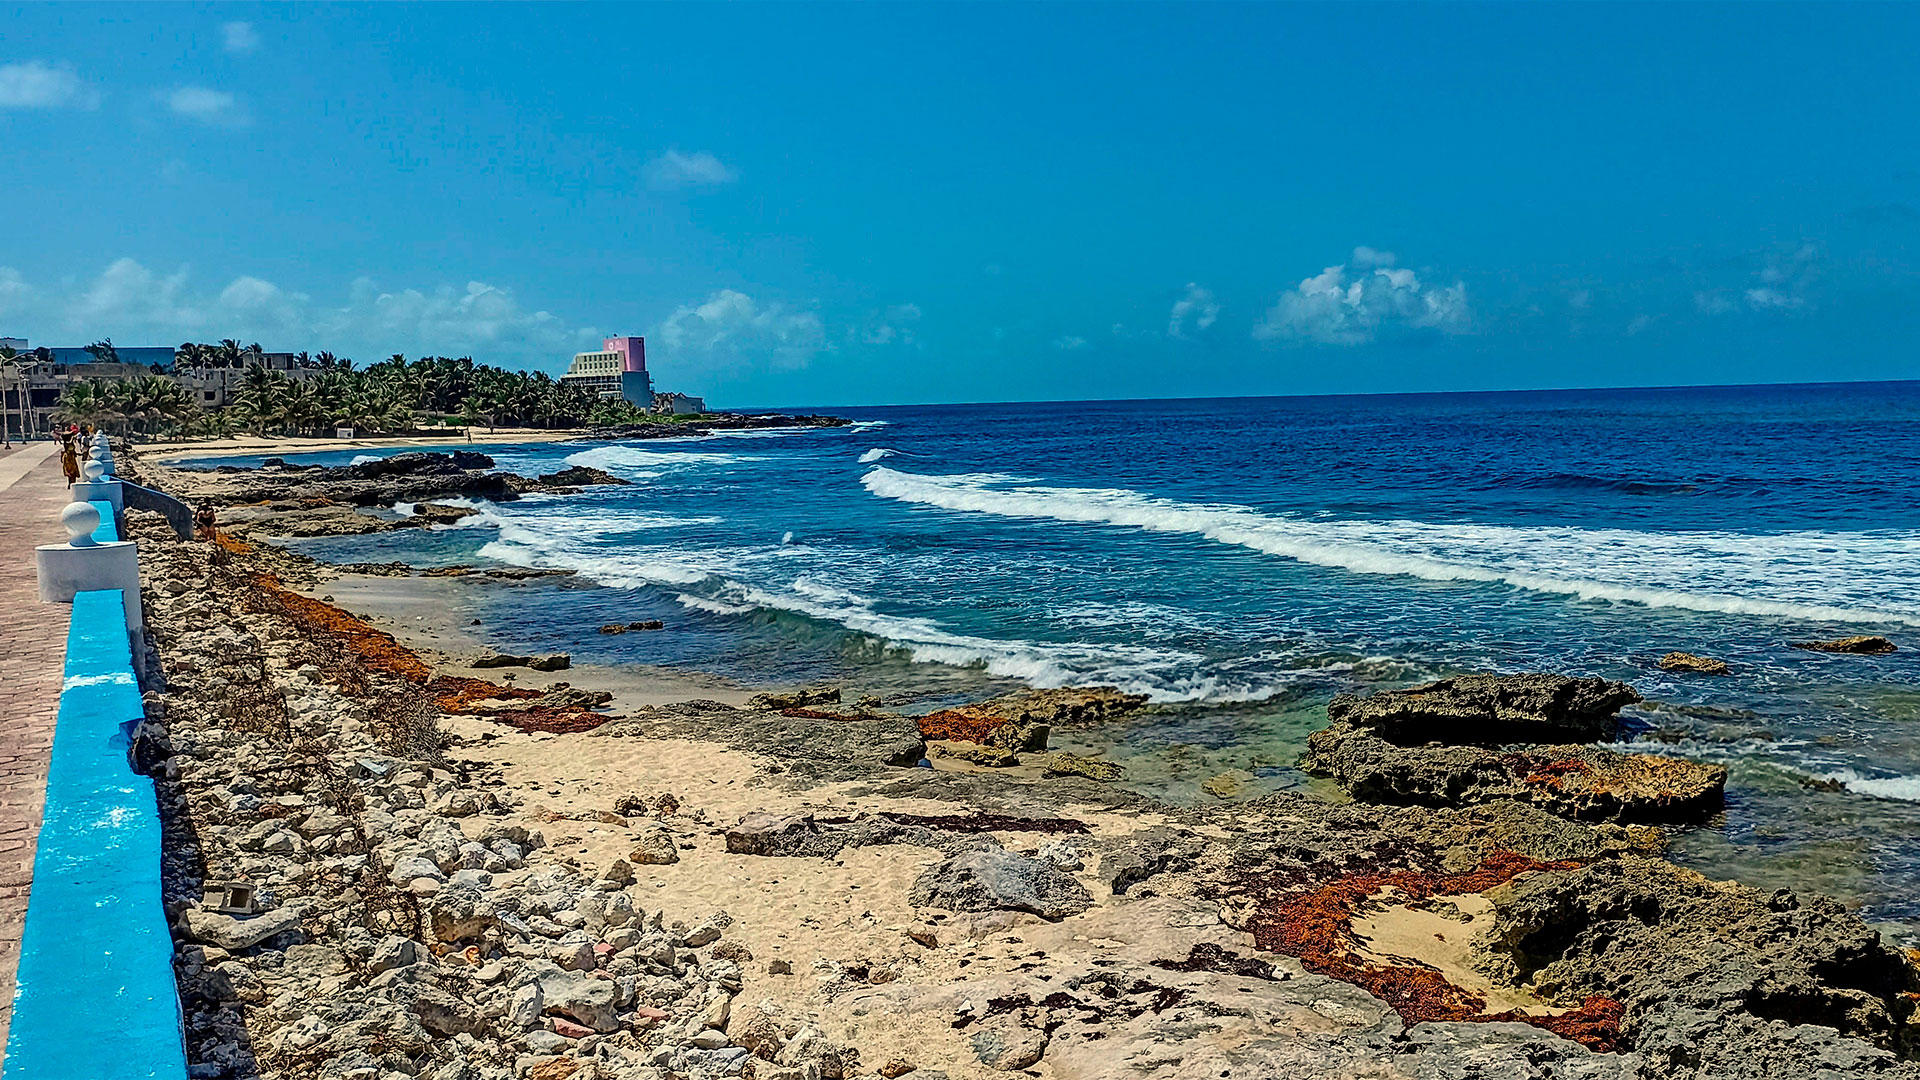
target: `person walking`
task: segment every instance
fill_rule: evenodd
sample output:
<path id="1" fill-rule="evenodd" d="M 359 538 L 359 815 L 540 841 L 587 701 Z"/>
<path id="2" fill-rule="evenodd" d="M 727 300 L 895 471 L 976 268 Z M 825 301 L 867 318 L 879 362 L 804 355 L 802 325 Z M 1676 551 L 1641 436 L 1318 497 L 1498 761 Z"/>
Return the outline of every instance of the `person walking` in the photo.
<path id="1" fill-rule="evenodd" d="M 78 429 L 70 425 L 66 429 L 59 432 L 61 463 L 69 489 L 79 481 L 81 475 L 78 448 Z"/>

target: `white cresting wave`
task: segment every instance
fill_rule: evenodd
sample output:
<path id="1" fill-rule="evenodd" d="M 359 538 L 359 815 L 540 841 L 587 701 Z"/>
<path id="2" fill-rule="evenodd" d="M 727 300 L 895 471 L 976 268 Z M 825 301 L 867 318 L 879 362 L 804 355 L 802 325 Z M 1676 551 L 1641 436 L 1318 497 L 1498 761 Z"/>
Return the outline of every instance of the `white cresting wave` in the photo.
<path id="1" fill-rule="evenodd" d="M 608 539 L 639 526 L 630 510 L 587 512 L 568 506 L 499 508 L 482 505 L 479 512 L 499 533 L 478 554 L 514 566 L 574 570 L 588 580 L 613 588 L 667 587 L 684 608 L 732 616 L 758 610 L 784 611 L 835 624 L 903 650 L 916 661 L 971 667 L 1041 687 L 1099 684 L 1148 695 L 1155 701 L 1247 701 L 1268 698 L 1293 683 L 1287 674 L 1214 668 L 1200 655 L 1175 649 L 1120 644 L 992 639 L 953 632 L 929 618 L 881 612 L 876 601 L 830 581 L 818 569 L 835 554 L 797 542 L 753 547 L 688 547 L 675 544 L 638 544 Z"/>
<path id="2" fill-rule="evenodd" d="M 1243 506 L 1191 504 L 1126 490 L 1037 486 L 1000 474 L 922 475 L 875 466 L 861 480 L 875 496 L 955 511 L 1195 535 L 1300 562 L 1374 575 L 1397 575 L 1435 581 L 1482 581 L 1551 594 L 1669 608 L 1838 622 L 1880 621 L 1920 625 L 1920 532 L 1742 534 L 1710 531 L 1655 533 L 1619 529 L 1431 523 L 1405 520 L 1322 520 L 1266 514 Z"/>
<path id="3" fill-rule="evenodd" d="M 564 458 L 567 465 L 597 468 L 630 478 L 635 475 L 634 470 L 656 470 L 664 468 L 685 468 L 699 466 L 726 465 L 761 460 L 754 456 L 722 452 L 689 450 L 657 451 L 622 445 L 611 445 L 573 453 Z M 658 472 L 650 472 L 647 476 L 657 476 Z"/>
<path id="4" fill-rule="evenodd" d="M 872 464 L 898 452 L 890 448 L 876 447 L 866 451 L 857 459 L 860 464 Z"/>
<path id="5" fill-rule="evenodd" d="M 1842 769 L 1820 778 L 1837 782 L 1851 792 L 1878 798 L 1910 802 L 1920 802 L 1920 776 L 1910 775 L 1899 775 L 1888 777 L 1872 777 L 1863 775 L 1852 769 Z"/>

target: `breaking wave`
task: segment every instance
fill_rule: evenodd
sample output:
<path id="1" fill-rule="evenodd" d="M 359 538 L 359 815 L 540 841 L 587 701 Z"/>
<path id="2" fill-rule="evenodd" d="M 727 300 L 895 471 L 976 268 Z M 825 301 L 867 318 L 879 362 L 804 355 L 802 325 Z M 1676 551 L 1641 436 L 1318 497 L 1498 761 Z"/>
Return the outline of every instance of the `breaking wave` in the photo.
<path id="1" fill-rule="evenodd" d="M 567 465 L 597 468 L 629 478 L 639 475 L 643 478 L 658 477 L 658 469 L 735 464 L 760 460 L 753 456 L 713 451 L 678 450 L 670 451 L 647 450 L 625 445 L 611 445 L 578 452 L 567 456 L 564 460 Z M 634 470 L 656 470 L 637 474 Z"/>
<path id="2" fill-rule="evenodd" d="M 1480 581 L 1586 600 L 1635 603 L 1656 607 L 1837 622 L 1879 621 L 1920 625 L 1920 534 L 1907 531 L 1860 533 L 1802 532 L 1762 535 L 1715 532 L 1656 533 L 1619 529 L 1431 523 L 1406 520 L 1329 520 L 1266 514 L 1243 506 L 1190 504 L 1121 489 L 1030 486 L 1000 474 L 921 475 L 875 466 L 861 480 L 875 496 L 956 511 L 1194 535 L 1305 563 L 1367 574 L 1404 576 L 1433 581 Z"/>
<path id="3" fill-rule="evenodd" d="M 896 453 L 892 448 L 876 447 L 866 451 L 857 459 L 860 464 L 870 464 L 881 460 Z"/>
<path id="4" fill-rule="evenodd" d="M 1899 775 L 1888 777 L 1873 777 L 1865 776 L 1851 769 L 1842 769 L 1821 778 L 1840 783 L 1847 791 L 1872 797 L 1909 802 L 1920 802 L 1920 776 L 1910 775 Z"/>

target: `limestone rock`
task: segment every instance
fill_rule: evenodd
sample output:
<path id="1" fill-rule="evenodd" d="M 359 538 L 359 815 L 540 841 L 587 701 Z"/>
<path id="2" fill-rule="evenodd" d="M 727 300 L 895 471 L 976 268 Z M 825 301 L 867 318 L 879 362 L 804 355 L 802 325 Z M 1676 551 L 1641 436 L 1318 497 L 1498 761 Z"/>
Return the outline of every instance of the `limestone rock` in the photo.
<path id="1" fill-rule="evenodd" d="M 627 858 L 632 865 L 667 865 L 679 862 L 678 847 L 671 833 L 664 828 L 643 829 L 634 837 L 635 845 Z"/>
<path id="2" fill-rule="evenodd" d="M 975 1055 L 983 1065 L 999 1071 L 1012 1072 L 1027 1069 L 1040 1061 L 1048 1045 L 1048 1036 L 1044 1031 L 1008 1024 L 999 1024 L 976 1031 L 969 1036 L 969 1043 Z"/>
<path id="3" fill-rule="evenodd" d="M 1047 754 L 1044 763 L 1045 773 L 1050 776 L 1079 776 L 1102 782 L 1114 782 L 1123 778 L 1125 773 L 1122 767 L 1112 762 L 1060 752 Z"/>
<path id="4" fill-rule="evenodd" d="M 244 919 L 190 907 L 184 914 L 186 934 L 192 939 L 230 951 L 246 949 L 297 927 L 300 922 L 300 913 L 294 910 L 281 909 Z"/>
<path id="5" fill-rule="evenodd" d="M 1885 655 L 1896 651 L 1895 644 L 1885 637 L 1857 635 L 1834 639 L 1817 641 L 1793 642 L 1793 647 L 1806 650 L 1830 653 L 1865 655 Z"/>
<path id="6" fill-rule="evenodd" d="M 1337 694 L 1328 706 L 1329 719 L 1369 730 L 1385 740 L 1407 747 L 1437 741 L 1450 745 L 1496 745 L 1519 742 L 1572 743 L 1607 740 L 1615 734 L 1618 709 L 1642 699 L 1629 685 L 1600 679 L 1544 674 L 1491 675 L 1479 674 L 1446 679 L 1403 690 L 1385 691 L 1364 697 L 1350 694 Z"/>
<path id="7" fill-rule="evenodd" d="M 1083 911 L 1092 904 L 1092 897 L 1080 883 L 1051 863 L 997 848 L 962 852 L 930 867 L 915 881 L 909 896 L 915 907 L 931 907 L 960 912 L 1020 910 L 1054 920 Z"/>
<path id="8" fill-rule="evenodd" d="M 1201 790 L 1219 799 L 1230 799 L 1241 793 L 1253 778 L 1253 774 L 1244 770 L 1231 770 L 1216 775 L 1201 783 Z"/>
<path id="9" fill-rule="evenodd" d="M 1529 802 L 1560 816 L 1589 821 L 1674 823 L 1698 820 L 1721 808 L 1727 776 L 1726 766 L 1653 755 L 1629 754 L 1591 746 L 1530 746 L 1499 750 L 1473 746 L 1399 746 L 1344 721 L 1310 735 L 1302 769 L 1332 778 L 1355 798 L 1367 802 L 1438 807 L 1464 806 L 1505 799 Z"/>
<path id="10" fill-rule="evenodd" d="M 1725 661 L 1680 651 L 1666 653 L 1659 661 L 1658 666 L 1662 671 L 1720 675 L 1729 674 L 1729 668 Z"/>
<path id="11" fill-rule="evenodd" d="M 971 743 L 941 740 L 932 740 L 927 743 L 928 758 L 956 760 L 988 768 L 1010 767 L 1019 764 L 1019 757 L 1014 751 L 1000 747 L 983 746 Z"/>
<path id="12" fill-rule="evenodd" d="M 616 1031 L 621 1025 L 615 1011 L 617 994 L 616 984 L 611 980 L 594 977 L 581 971 L 551 971 L 538 977 L 537 983 L 543 1003 L 543 1012 L 548 1015 L 562 1015 L 601 1033 Z"/>

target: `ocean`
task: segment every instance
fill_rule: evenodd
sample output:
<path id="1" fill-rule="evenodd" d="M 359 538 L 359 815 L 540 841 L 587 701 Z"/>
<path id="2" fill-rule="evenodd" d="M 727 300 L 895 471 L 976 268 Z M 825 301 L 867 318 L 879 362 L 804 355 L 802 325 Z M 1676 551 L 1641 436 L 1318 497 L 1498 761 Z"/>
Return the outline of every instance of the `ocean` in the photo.
<path id="1" fill-rule="evenodd" d="M 921 709 L 1023 685 L 1109 684 L 1147 695 L 1159 706 L 1112 730 L 1076 735 L 1067 748 L 1101 752 L 1128 767 L 1129 786 L 1165 799 L 1201 800 L 1200 782 L 1229 769 L 1252 773 L 1248 794 L 1291 788 L 1337 797 L 1293 765 L 1331 695 L 1476 670 L 1561 672 L 1629 680 L 1648 700 L 1632 710 L 1621 748 L 1692 755 L 1732 766 L 1725 817 L 1674 837 L 1673 858 L 1712 876 L 1835 893 L 1910 940 L 1920 934 L 1920 383 L 823 409 L 856 421 L 833 430 L 760 430 L 624 444 L 568 443 L 489 448 L 501 467 L 527 473 L 588 464 L 632 480 L 632 486 L 476 507 L 458 527 L 297 542 L 310 555 L 336 561 L 493 562 L 579 571 L 499 593 L 485 620 L 504 648 L 570 651 L 578 661 L 686 665 L 758 685 L 832 680 Z M 1888 657 L 1830 656 L 1792 649 L 1789 642 L 1854 633 L 1887 634 L 1903 647 Z M 1727 660 L 1729 677 L 1667 675 L 1654 662 L 1675 648 Z M 602 636 L 600 623 L 663 618 L 666 633 Z M 292 459 L 337 465 L 360 455 L 336 452 Z"/>

